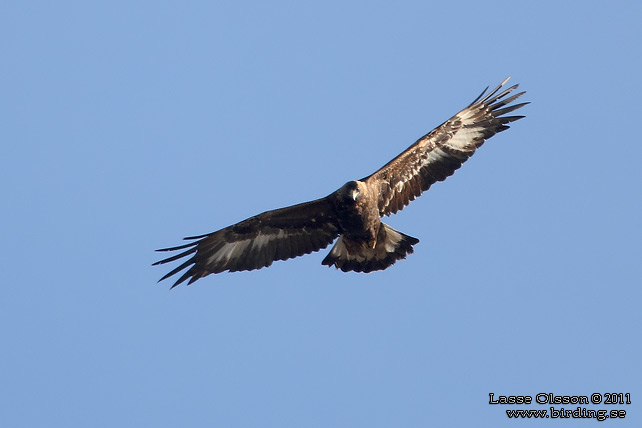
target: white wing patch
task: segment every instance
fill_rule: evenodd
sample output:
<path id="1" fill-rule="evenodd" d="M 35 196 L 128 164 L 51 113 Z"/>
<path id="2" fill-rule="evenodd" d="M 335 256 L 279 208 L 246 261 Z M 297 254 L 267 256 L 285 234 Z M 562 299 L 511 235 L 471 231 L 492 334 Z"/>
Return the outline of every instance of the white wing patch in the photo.
<path id="1" fill-rule="evenodd" d="M 247 247 L 251 242 L 250 238 L 246 240 L 238 241 L 237 242 L 227 243 L 217 252 L 210 256 L 208 263 L 217 264 L 223 261 L 227 262 L 232 259 L 239 256 Z"/>
<path id="2" fill-rule="evenodd" d="M 438 162 L 443 158 L 447 157 L 448 155 L 440 148 L 435 148 L 427 154 L 426 160 L 429 161 Z M 421 164 L 424 165 L 428 163 L 430 163 L 425 161 Z M 413 170 L 414 174 L 413 175 L 417 173 L 418 171 L 417 170 Z"/>
<path id="3" fill-rule="evenodd" d="M 285 231 L 281 229 L 275 234 L 267 235 L 260 233 L 258 235 L 252 242 L 252 251 L 258 251 L 262 248 L 266 246 L 270 241 L 277 239 L 281 239 L 286 237 Z"/>
<path id="4" fill-rule="evenodd" d="M 461 127 L 445 145 L 458 150 L 463 150 L 467 151 L 472 149 L 473 150 L 476 148 L 475 141 L 482 136 L 480 131 L 481 129 L 477 127 L 475 128 L 467 128 Z M 439 148 L 430 153 L 433 153 L 438 150 L 441 151 Z"/>
<path id="5" fill-rule="evenodd" d="M 274 234 L 265 234 L 259 233 L 254 239 L 246 239 L 233 242 L 225 243 L 223 247 L 208 258 L 208 263 L 218 264 L 222 262 L 226 263 L 239 257 L 245 252 L 247 248 L 251 245 L 250 254 L 257 254 L 262 248 L 266 246 L 272 241 L 282 239 L 286 237 L 286 233 L 284 230 L 280 230 Z"/>

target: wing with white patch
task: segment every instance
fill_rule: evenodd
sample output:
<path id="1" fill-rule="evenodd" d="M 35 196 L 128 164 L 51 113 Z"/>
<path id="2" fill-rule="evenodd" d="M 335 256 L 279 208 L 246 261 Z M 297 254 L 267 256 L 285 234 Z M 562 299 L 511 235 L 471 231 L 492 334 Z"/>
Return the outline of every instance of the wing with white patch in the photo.
<path id="1" fill-rule="evenodd" d="M 508 124 L 525 116 L 504 116 L 528 103 L 508 105 L 526 92 L 522 92 L 506 97 L 518 87 L 518 84 L 499 92 L 508 80 L 508 77 L 495 89 L 485 96 L 486 90 L 466 108 L 416 142 L 405 151 L 372 175 L 363 179 L 370 186 L 375 188 L 380 196 L 378 206 L 381 215 L 390 215 L 402 209 L 437 181 L 442 181 L 451 175 L 490 137 L 509 128 Z"/>
<path id="2" fill-rule="evenodd" d="M 331 244 L 338 235 L 333 206 L 327 197 L 318 200 L 262 213 L 231 226 L 209 234 L 184 239 L 196 241 L 180 246 L 163 249 L 156 251 L 169 251 L 186 250 L 178 254 L 155 263 L 154 265 L 164 264 L 192 255 L 189 259 L 163 277 L 161 281 L 183 270 L 188 269 L 174 284 L 172 288 L 189 279 L 188 285 L 209 274 L 230 271 L 254 270 L 269 266 L 276 260 L 284 260 L 317 251 Z"/>

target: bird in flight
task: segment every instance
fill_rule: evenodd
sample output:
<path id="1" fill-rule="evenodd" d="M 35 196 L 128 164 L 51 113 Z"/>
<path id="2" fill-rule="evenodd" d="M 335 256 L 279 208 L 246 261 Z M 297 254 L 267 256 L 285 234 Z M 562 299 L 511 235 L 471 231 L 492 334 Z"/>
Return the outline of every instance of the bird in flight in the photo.
<path id="1" fill-rule="evenodd" d="M 370 272 L 385 269 L 413 252 L 413 247 L 419 240 L 396 230 L 381 221 L 381 217 L 391 215 L 402 209 L 436 182 L 446 180 L 490 137 L 509 128 L 508 124 L 525 116 L 507 115 L 529 103 L 511 104 L 526 92 L 512 93 L 519 85 L 504 88 L 508 78 L 486 95 L 487 89 L 467 107 L 433 130 L 419 139 L 407 149 L 371 175 L 359 180 L 350 181 L 334 192 L 324 198 L 262 213 L 209 234 L 184 238 L 190 243 L 157 251 L 182 251 L 153 264 L 160 265 L 188 257 L 184 262 L 161 278 L 160 282 L 186 269 L 171 288 L 189 279 L 188 284 L 213 273 L 252 270 L 270 266 L 275 260 L 285 260 L 323 249 L 337 240 L 321 264 L 335 267 L 343 271 Z"/>

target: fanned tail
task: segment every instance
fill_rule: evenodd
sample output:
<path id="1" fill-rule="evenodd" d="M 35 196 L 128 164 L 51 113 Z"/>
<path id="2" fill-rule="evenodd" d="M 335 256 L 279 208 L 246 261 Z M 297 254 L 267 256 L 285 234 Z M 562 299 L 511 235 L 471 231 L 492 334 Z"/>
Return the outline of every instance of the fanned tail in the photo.
<path id="1" fill-rule="evenodd" d="M 368 273 L 374 271 L 383 270 L 394 264 L 398 260 L 405 259 L 405 257 L 413 252 L 413 246 L 420 241 L 416 238 L 409 236 L 397 231 L 382 222 L 374 249 L 370 248 L 343 236 L 339 238 L 326 258 L 322 261 L 322 265 L 333 266 L 345 272 L 351 271 Z"/>

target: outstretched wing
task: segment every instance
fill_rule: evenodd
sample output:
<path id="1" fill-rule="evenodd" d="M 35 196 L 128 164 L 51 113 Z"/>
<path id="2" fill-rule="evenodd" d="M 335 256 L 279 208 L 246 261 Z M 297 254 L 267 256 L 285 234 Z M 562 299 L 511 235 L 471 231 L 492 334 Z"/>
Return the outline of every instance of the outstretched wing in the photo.
<path id="1" fill-rule="evenodd" d="M 284 260 L 317 251 L 329 245 L 338 235 L 338 231 L 333 207 L 328 197 L 318 200 L 265 212 L 210 234 L 185 238 L 196 241 L 179 246 L 156 251 L 169 251 L 186 250 L 178 254 L 155 263 L 157 265 L 168 263 L 191 255 L 186 261 L 163 277 L 161 281 L 187 268 L 181 277 L 173 284 L 172 288 L 190 278 L 188 284 L 212 273 L 258 269 L 269 266 L 276 260 Z"/>
<path id="2" fill-rule="evenodd" d="M 517 84 L 500 92 L 508 78 L 495 89 L 485 96 L 486 90 L 466 108 L 420 139 L 398 156 L 372 175 L 361 180 L 367 182 L 368 186 L 377 190 L 380 196 L 378 207 L 381 215 L 390 215 L 402 209 L 437 181 L 442 181 L 451 175 L 490 137 L 509 128 L 508 124 L 525 116 L 504 116 L 528 103 L 508 105 L 526 92 L 522 92 L 506 97 L 519 86 Z"/>

